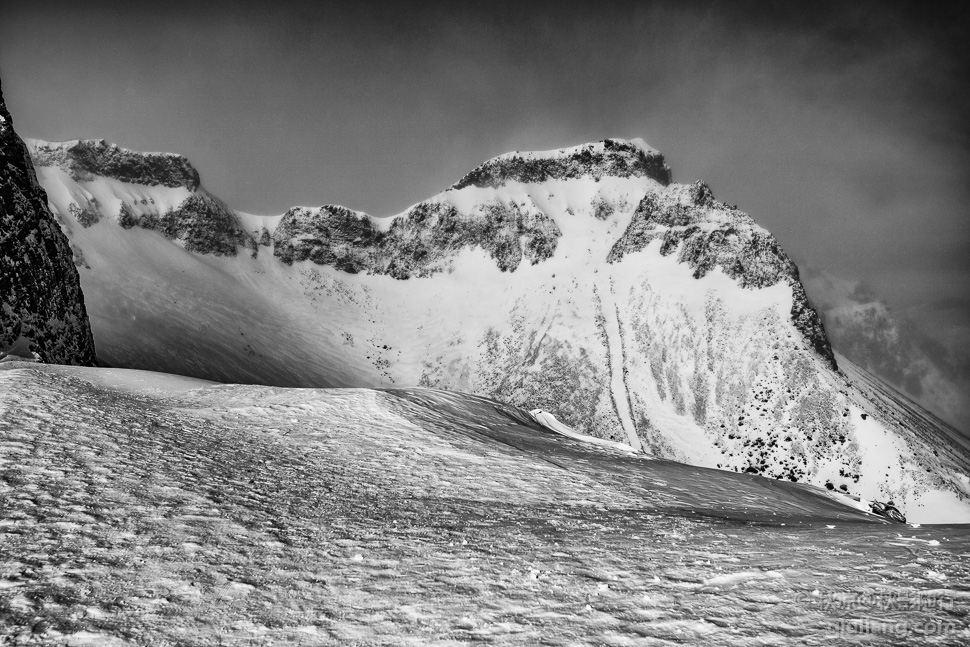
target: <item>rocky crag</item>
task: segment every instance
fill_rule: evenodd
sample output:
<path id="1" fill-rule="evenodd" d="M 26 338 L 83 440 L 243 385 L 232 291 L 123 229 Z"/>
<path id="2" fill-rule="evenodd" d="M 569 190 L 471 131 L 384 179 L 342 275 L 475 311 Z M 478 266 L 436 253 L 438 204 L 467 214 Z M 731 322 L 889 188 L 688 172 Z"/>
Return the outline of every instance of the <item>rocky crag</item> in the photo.
<path id="1" fill-rule="evenodd" d="M 647 195 L 640 202 L 626 231 L 613 246 L 607 259 L 611 263 L 618 263 L 625 255 L 645 249 L 653 240 L 661 241 L 659 252 L 664 256 L 676 253 L 679 261 L 694 269 L 693 277 L 699 280 L 717 267 L 744 288 L 765 288 L 784 281 L 793 291 L 791 320 L 820 356 L 835 370 L 837 365 L 819 316 L 810 303 L 799 279 L 798 269 L 770 233 L 757 225 L 750 216 L 732 207 L 716 201 L 709 187 L 703 181 L 688 185 L 678 185 L 667 191 Z"/>
<path id="2" fill-rule="evenodd" d="M 184 156 L 168 153 L 136 153 L 101 140 L 76 140 L 59 144 L 43 144 L 33 147 L 31 153 L 35 166 L 59 166 L 67 170 L 71 178 L 78 181 L 88 181 L 97 176 L 114 178 L 124 182 L 149 186 L 163 186 L 172 188 L 184 186 L 191 191 L 200 185 L 199 174 Z"/>
<path id="3" fill-rule="evenodd" d="M 536 209 L 498 201 L 485 205 L 481 213 L 461 213 L 454 205 L 430 201 L 413 206 L 404 217 L 395 218 L 387 231 L 380 230 L 367 215 L 329 204 L 318 209 L 295 208 L 287 211 L 273 235 L 274 255 L 287 264 L 307 260 L 351 273 L 387 274 L 397 279 L 428 276 L 448 269 L 450 260 L 461 250 L 479 247 L 487 252 L 502 271 L 514 271 L 524 259 L 534 265 L 548 258 L 554 253 L 560 232 L 552 219 Z"/>
<path id="4" fill-rule="evenodd" d="M 598 181 L 604 177 L 635 178 L 649 178 L 664 186 L 672 182 L 672 174 L 661 153 L 641 144 L 642 140 L 628 141 L 616 139 L 607 139 L 597 145 L 592 144 L 570 149 L 564 154 L 558 150 L 554 155 L 516 152 L 499 156 L 477 167 L 452 186 L 453 191 L 471 186 L 482 188 L 497 188 L 509 182 L 526 183 L 540 183 L 552 180 L 591 178 Z"/>
<path id="5" fill-rule="evenodd" d="M 101 221 L 108 209 L 121 226 L 129 229 L 136 226 L 155 231 L 180 244 L 190 251 L 206 254 L 234 256 L 241 245 L 253 253 L 257 251 L 256 241 L 241 229 L 234 213 L 219 200 L 202 190 L 198 172 L 184 156 L 168 153 L 139 153 L 103 141 L 80 140 L 52 143 L 30 140 L 30 155 L 37 169 L 57 169 L 79 185 L 85 185 L 99 178 L 106 178 L 127 185 L 167 190 L 165 198 L 157 202 L 155 197 L 132 194 L 102 202 L 90 192 L 82 192 L 75 196 L 68 208 L 71 216 L 84 228 Z"/>
<path id="6" fill-rule="evenodd" d="M 38 183 L 26 146 L 13 129 L 13 122 L 0 92 L 0 355 L 19 341 L 35 359 L 51 363 L 91 365 L 95 360 L 94 344 L 77 270 L 74 265 L 71 246 L 49 209 L 46 193 Z"/>

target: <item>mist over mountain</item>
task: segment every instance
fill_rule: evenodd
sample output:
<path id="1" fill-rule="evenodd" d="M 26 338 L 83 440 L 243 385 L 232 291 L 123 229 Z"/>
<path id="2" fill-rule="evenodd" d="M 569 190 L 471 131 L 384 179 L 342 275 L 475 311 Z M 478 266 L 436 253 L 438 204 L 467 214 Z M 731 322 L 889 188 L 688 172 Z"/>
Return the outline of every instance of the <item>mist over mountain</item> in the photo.
<path id="1" fill-rule="evenodd" d="M 970 357 L 958 347 L 946 345 L 945 335 L 928 331 L 917 321 L 890 308 L 871 287 L 862 282 L 841 279 L 821 270 L 811 268 L 801 273 L 806 289 L 822 317 L 827 334 L 835 349 L 855 363 L 883 379 L 917 402 L 967 433 L 970 428 Z"/>

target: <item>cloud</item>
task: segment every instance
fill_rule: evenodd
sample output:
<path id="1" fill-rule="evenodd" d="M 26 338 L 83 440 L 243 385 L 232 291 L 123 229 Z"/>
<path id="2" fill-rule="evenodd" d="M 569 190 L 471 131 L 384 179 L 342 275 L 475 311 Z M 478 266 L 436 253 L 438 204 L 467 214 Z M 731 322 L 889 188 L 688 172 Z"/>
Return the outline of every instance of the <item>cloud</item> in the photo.
<path id="1" fill-rule="evenodd" d="M 706 179 L 719 199 L 741 206 L 775 234 L 787 250 L 839 274 L 866 279 L 903 304 L 919 303 L 923 296 L 967 298 L 967 286 L 952 278 L 970 275 L 970 120 L 967 9 L 884 2 L 823 3 L 495 3 L 404 6 L 370 3 L 131 3 L 120 13 L 111 3 L 25 4 L 6 10 L 0 31 L 0 59 L 9 101 L 24 134 L 44 138 L 102 137 L 134 148 L 183 152 L 199 166 L 206 186 L 236 208 L 275 214 L 294 204 L 338 203 L 386 216 L 443 189 L 486 158 L 511 150 L 547 149 L 610 137 L 643 137 L 666 154 L 678 181 Z"/>

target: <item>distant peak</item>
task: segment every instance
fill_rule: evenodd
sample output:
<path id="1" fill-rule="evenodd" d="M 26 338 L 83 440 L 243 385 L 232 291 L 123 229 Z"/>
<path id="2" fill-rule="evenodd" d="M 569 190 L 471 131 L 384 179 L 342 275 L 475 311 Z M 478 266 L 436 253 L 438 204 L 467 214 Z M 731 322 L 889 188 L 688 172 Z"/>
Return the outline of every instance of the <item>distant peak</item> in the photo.
<path id="1" fill-rule="evenodd" d="M 626 177 L 645 177 L 650 178 L 665 186 L 671 183 L 671 172 L 661 153 L 651 147 L 641 138 L 631 140 L 611 139 L 564 148 L 544 151 L 507 153 L 491 159 L 470 172 L 451 188 L 456 190 L 471 186 L 495 188 L 508 182 L 533 183 L 555 180 L 579 178 Z"/>

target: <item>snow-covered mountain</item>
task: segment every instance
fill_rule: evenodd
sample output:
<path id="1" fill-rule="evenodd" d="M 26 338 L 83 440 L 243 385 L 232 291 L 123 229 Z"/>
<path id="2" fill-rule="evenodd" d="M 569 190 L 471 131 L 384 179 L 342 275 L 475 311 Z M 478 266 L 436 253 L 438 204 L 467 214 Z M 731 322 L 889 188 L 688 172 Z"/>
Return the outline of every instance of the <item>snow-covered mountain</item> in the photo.
<path id="1" fill-rule="evenodd" d="M 579 431 L 688 463 L 808 482 L 902 503 L 912 519 L 970 521 L 970 449 L 951 438 L 950 430 L 875 385 L 845 361 L 840 372 L 818 316 L 808 302 L 796 268 L 769 233 L 737 209 L 716 201 L 705 184 L 675 185 L 661 154 L 640 140 L 612 140 L 553 151 L 505 154 L 481 165 L 450 188 L 392 218 L 378 219 L 340 206 L 295 207 L 276 217 L 234 213 L 200 186 L 197 172 L 179 155 L 135 153 L 100 142 L 30 143 L 38 174 L 74 245 L 101 359 L 113 365 L 170 372 L 223 381 L 298 386 L 427 386 L 480 394 L 530 409 L 542 408 Z"/>
<path id="2" fill-rule="evenodd" d="M 813 269 L 803 273 L 803 281 L 822 317 L 830 340 L 836 349 L 857 364 L 878 376 L 920 404 L 966 432 L 970 429 L 970 359 L 946 348 L 923 330 L 916 322 L 894 311 L 869 287 L 861 282 L 839 278 L 827 272 Z"/>
<path id="3" fill-rule="evenodd" d="M 13 122 L 0 91 L 0 359 L 9 354 L 58 363 L 90 365 L 95 360 L 94 344 L 77 272 L 71 261 L 72 255 L 70 244 L 48 209 L 47 197 L 37 181 L 26 146 L 13 129 Z"/>

